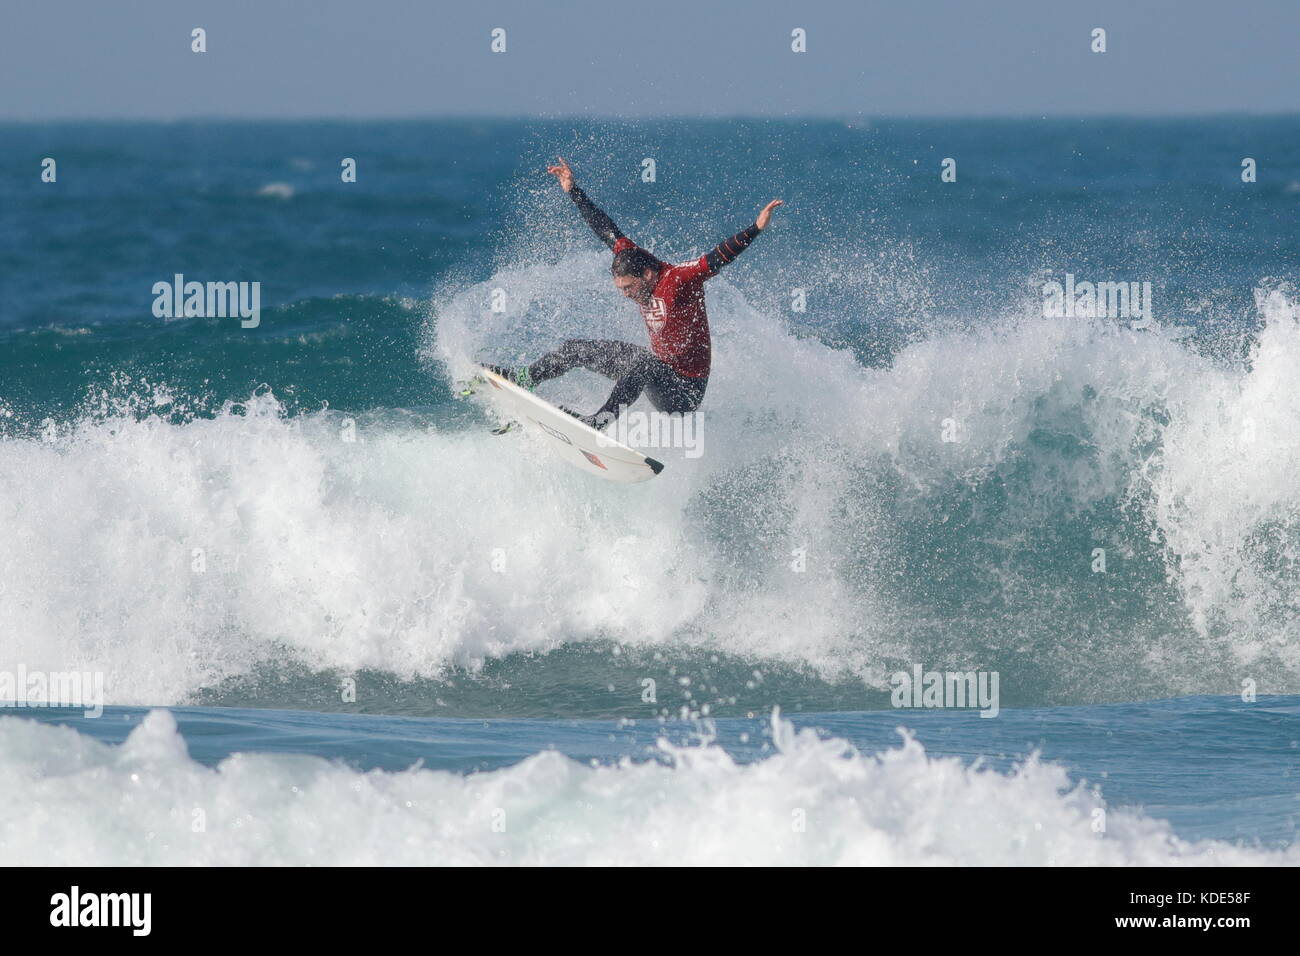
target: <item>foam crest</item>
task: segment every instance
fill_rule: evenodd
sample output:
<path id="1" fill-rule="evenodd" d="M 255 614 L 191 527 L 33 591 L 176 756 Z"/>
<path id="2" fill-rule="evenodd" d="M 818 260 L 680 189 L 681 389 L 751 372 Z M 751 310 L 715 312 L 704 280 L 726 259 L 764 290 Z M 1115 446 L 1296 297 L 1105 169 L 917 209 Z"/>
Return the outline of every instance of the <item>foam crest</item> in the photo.
<path id="1" fill-rule="evenodd" d="M 932 759 L 914 739 L 873 757 L 773 717 L 773 757 L 740 765 L 718 746 L 661 747 L 661 760 L 592 767 L 546 751 L 507 769 L 466 775 L 426 770 L 363 773 L 314 757 L 238 754 L 209 769 L 190 760 L 170 713 L 154 710 L 119 748 L 98 744 L 69 729 L 0 717 L 0 770 L 9 784 L 0 808 L 0 859 L 9 864 L 76 865 L 694 865 L 1258 865 L 1300 863 L 1296 850 L 1272 851 L 1174 837 L 1166 823 L 1138 813 L 1106 809 L 1097 793 L 1069 785 L 1064 769 L 1032 758 L 1007 776 L 950 758 Z M 1104 811 L 1104 833 L 1093 825 Z"/>
<path id="2" fill-rule="evenodd" d="M 1103 323 L 1010 316 L 966 331 L 946 329 L 900 348 L 888 368 L 870 368 L 752 305 L 722 277 L 710 284 L 717 361 L 704 411 L 703 458 L 660 452 L 668 467 L 654 482 L 628 489 L 600 483 L 558 463 L 529 434 L 494 437 L 471 411 L 439 405 L 429 421 L 380 412 L 357 417 L 353 442 L 345 415 L 331 411 L 292 415 L 268 392 L 205 416 L 178 419 L 168 411 L 186 399 L 150 386 L 131 401 L 97 403 L 68 426 L 0 431 L 0 668 L 104 671 L 108 704 L 170 704 L 271 661 L 314 671 L 378 670 L 408 681 L 510 655 L 593 641 L 727 654 L 879 683 L 896 666 L 1004 668 L 1009 705 L 1235 691 L 1243 660 L 1277 693 L 1300 687 L 1294 582 L 1297 449 L 1287 424 L 1296 414 L 1300 341 L 1291 298 L 1281 289 L 1262 296 L 1259 342 L 1250 364 L 1211 361 L 1165 333 L 1134 332 Z M 487 282 L 439 295 L 426 346 L 455 379 L 487 355 L 535 355 L 569 333 L 637 336 L 635 310 L 614 330 L 604 257 L 585 254 L 561 263 L 509 266 Z M 545 394 L 580 406 L 602 400 L 609 383 L 576 375 Z M 1108 550 L 1107 575 L 1091 573 L 1094 548 Z M 489 311 L 493 288 L 507 289 L 505 313 Z M 1255 443 L 1240 440 L 1250 420 Z"/>

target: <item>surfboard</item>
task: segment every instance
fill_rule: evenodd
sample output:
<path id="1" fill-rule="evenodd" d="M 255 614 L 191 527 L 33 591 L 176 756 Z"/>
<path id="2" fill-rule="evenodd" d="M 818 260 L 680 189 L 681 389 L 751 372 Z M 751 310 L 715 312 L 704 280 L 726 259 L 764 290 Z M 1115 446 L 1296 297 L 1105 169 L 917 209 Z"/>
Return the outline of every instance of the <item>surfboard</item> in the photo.
<path id="1" fill-rule="evenodd" d="M 542 439 L 548 448 L 570 464 L 589 474 L 610 481 L 622 483 L 635 483 L 648 480 L 663 471 L 663 464 L 613 439 L 488 368 L 482 367 L 479 374 L 488 387 L 482 390 L 507 423 L 513 420 L 521 422 Z"/>

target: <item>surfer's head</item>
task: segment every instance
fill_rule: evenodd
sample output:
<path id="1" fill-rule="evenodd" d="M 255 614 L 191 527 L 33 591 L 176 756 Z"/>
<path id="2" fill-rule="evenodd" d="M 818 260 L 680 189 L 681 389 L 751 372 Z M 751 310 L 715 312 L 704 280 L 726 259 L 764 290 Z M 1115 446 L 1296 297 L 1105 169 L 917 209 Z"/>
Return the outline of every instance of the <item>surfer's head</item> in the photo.
<path id="1" fill-rule="evenodd" d="M 662 264 L 657 258 L 647 251 L 638 247 L 631 247 L 615 254 L 611 270 L 616 288 L 625 296 L 640 304 L 650 304 Z"/>

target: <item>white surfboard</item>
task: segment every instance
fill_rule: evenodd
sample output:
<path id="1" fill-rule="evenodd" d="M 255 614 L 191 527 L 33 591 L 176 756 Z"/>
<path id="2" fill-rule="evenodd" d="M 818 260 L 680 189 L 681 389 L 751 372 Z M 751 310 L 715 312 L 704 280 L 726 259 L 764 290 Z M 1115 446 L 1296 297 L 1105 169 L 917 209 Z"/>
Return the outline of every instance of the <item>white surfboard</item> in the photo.
<path id="1" fill-rule="evenodd" d="M 566 412 L 489 369 L 484 366 L 480 374 L 490 387 L 482 389 L 505 419 L 523 423 L 544 439 L 546 445 L 566 461 L 586 472 L 606 480 L 624 483 L 634 483 L 648 480 L 663 470 L 663 464 L 605 435 Z"/>

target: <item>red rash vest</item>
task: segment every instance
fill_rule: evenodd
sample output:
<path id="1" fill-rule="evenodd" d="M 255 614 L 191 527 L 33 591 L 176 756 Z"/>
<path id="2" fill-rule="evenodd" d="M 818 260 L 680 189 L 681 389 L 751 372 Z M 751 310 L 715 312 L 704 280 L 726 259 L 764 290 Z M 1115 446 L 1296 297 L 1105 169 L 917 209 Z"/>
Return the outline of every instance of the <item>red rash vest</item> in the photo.
<path id="1" fill-rule="evenodd" d="M 721 243 L 697 260 L 679 265 L 659 264 L 660 273 L 650 305 L 639 307 L 647 328 L 651 352 L 680 375 L 691 378 L 708 377 L 711 366 L 711 342 L 704 296 L 704 283 L 746 248 L 760 232 L 755 224 Z M 569 192 L 583 217 L 600 238 L 616 254 L 637 247 L 575 184 Z"/>
<path id="2" fill-rule="evenodd" d="M 652 303 L 638 306 L 646 325 L 651 351 L 680 375 L 693 378 L 707 376 L 711 366 L 711 343 L 704 294 L 704 281 L 716 274 L 710 268 L 704 255 L 696 261 L 678 265 L 665 265 L 654 289 Z M 616 241 L 613 252 L 618 253 L 635 245 L 630 239 L 623 237 Z"/>

